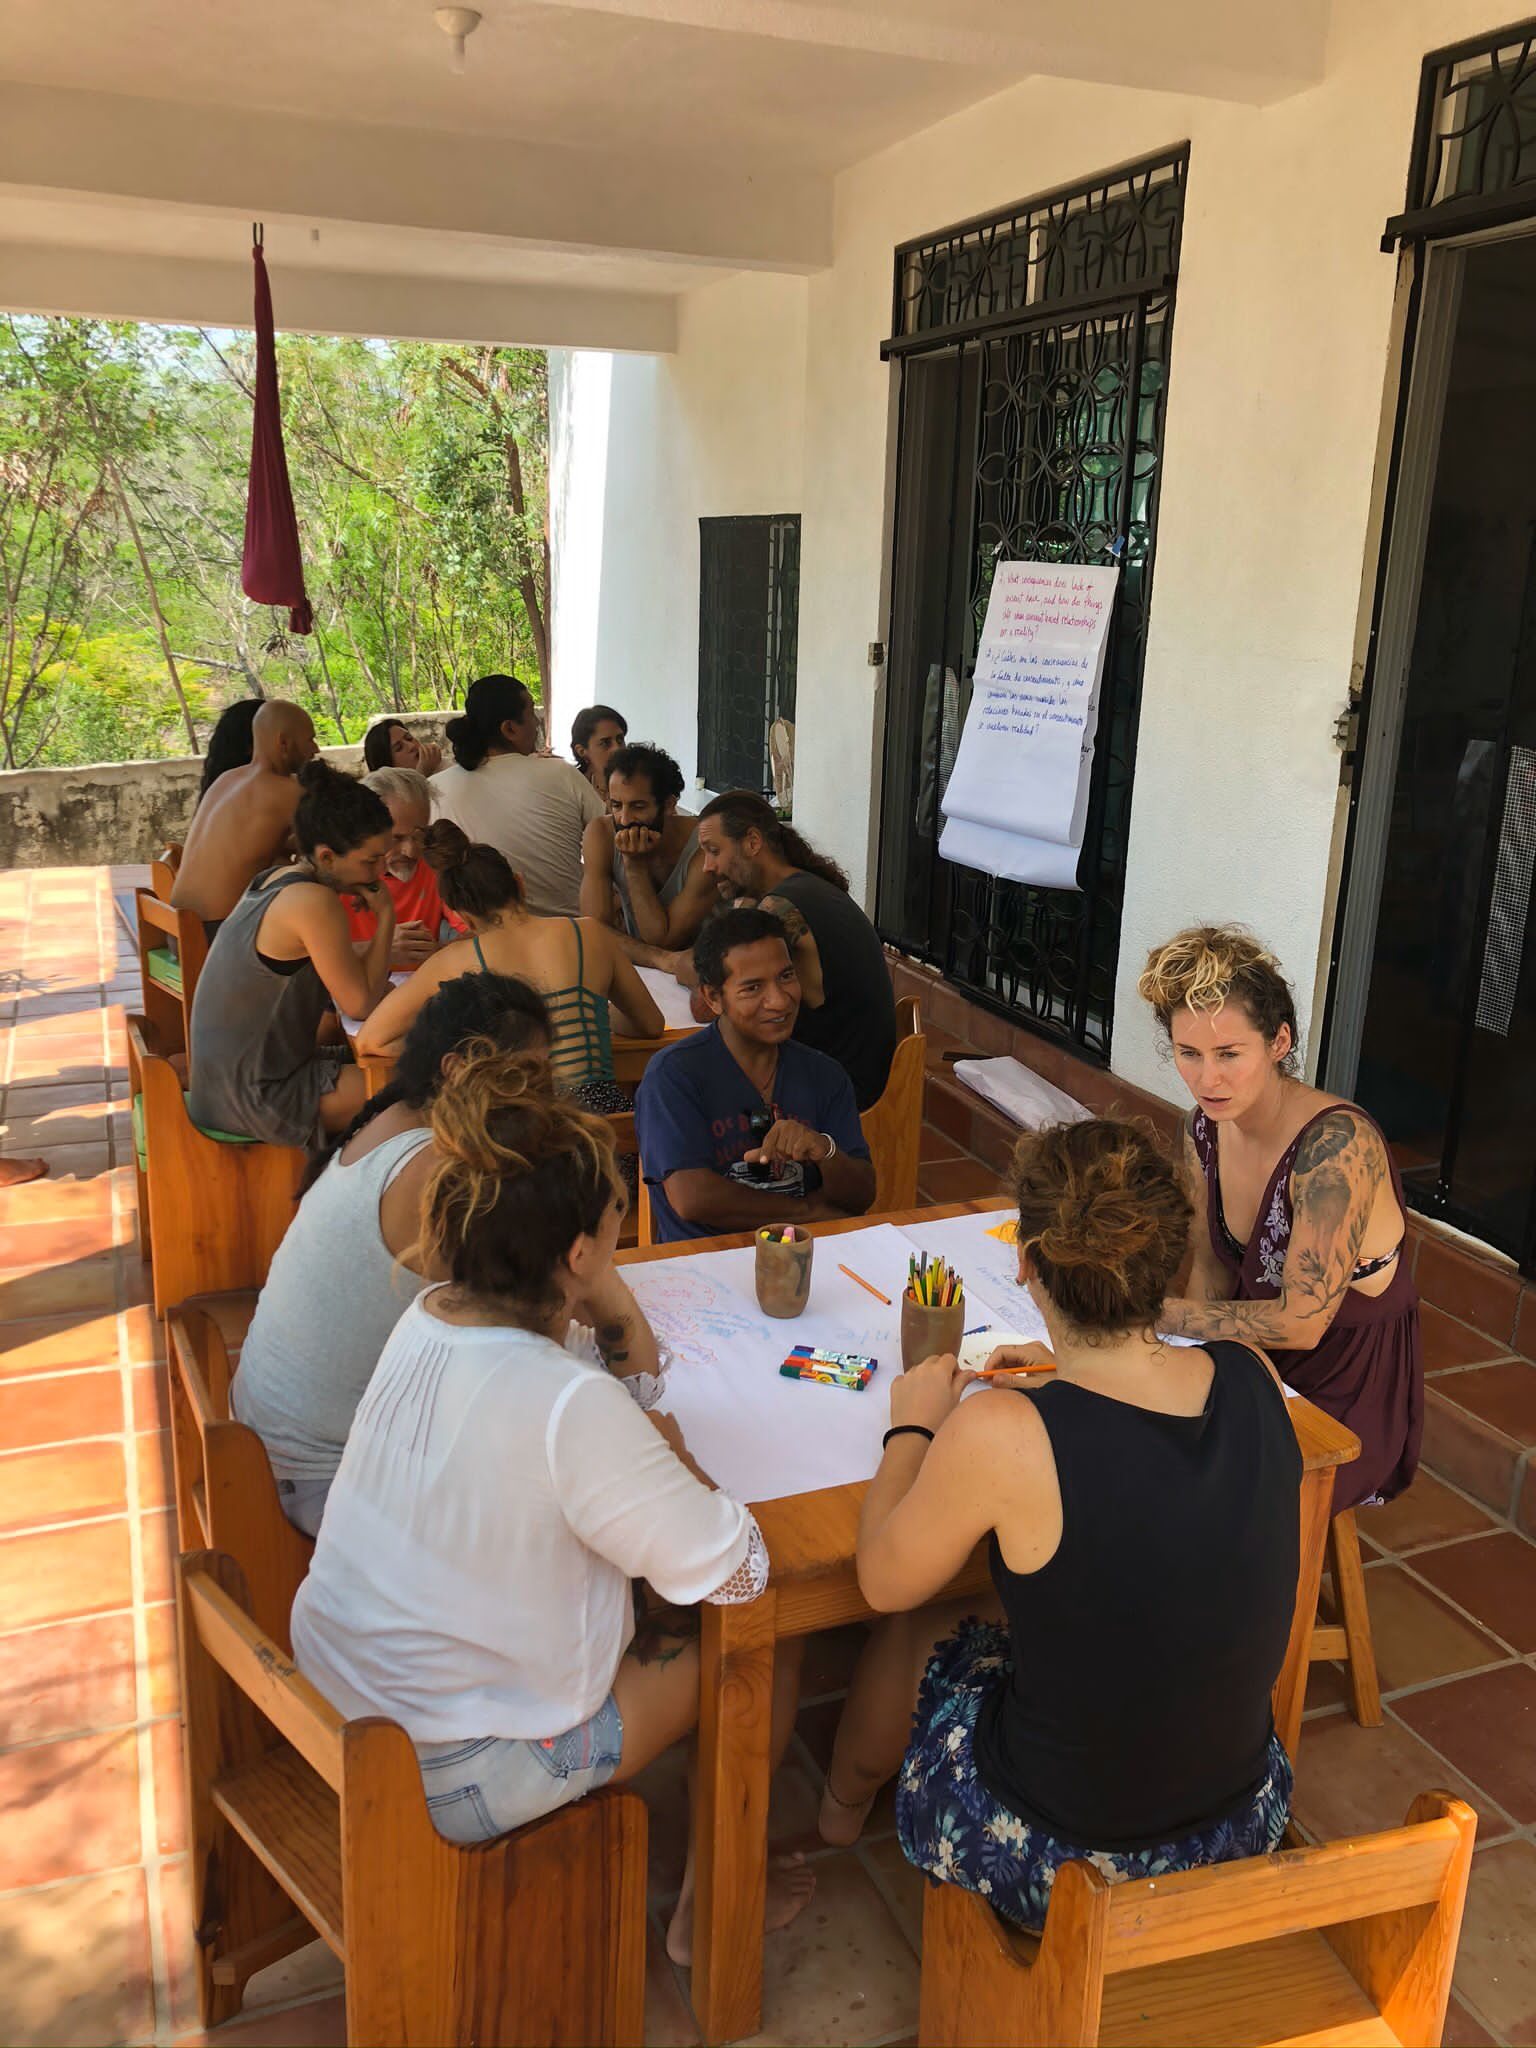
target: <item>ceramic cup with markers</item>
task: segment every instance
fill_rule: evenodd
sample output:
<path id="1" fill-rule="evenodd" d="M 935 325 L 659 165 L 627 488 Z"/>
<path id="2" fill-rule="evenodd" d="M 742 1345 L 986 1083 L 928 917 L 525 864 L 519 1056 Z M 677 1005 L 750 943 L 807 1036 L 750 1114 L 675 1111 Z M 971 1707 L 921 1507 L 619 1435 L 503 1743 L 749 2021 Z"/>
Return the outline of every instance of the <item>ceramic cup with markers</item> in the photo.
<path id="1" fill-rule="evenodd" d="M 767 1316 L 786 1319 L 798 1316 L 807 1306 L 811 1280 L 813 1241 L 803 1226 L 789 1226 L 759 1230 L 755 1246 L 755 1282 L 758 1305 Z"/>
<path id="2" fill-rule="evenodd" d="M 900 1340 L 903 1372 L 907 1372 L 931 1356 L 957 1352 L 964 1333 L 965 1303 L 963 1297 L 946 1306 L 923 1304 L 908 1289 L 903 1292 L 900 1307 Z"/>

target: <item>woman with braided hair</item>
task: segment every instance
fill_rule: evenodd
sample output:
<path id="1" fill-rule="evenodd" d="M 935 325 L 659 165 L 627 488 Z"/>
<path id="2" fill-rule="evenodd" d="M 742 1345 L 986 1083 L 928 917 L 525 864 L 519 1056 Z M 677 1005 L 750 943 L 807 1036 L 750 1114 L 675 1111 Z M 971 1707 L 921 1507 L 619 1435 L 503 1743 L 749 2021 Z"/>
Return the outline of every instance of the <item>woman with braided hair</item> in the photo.
<path id="1" fill-rule="evenodd" d="M 1183 1139 L 1185 1176 L 1196 1212 L 1191 1233 L 1193 1268 L 1188 1297 L 1167 1302 L 1160 1327 L 1170 1334 L 1234 1339 L 1266 1348 L 1285 1381 L 1352 1430 L 1361 1440 L 1360 1458 L 1337 1471 L 1333 1511 L 1398 1495 L 1414 1476 L 1422 1437 L 1424 1398 L 1418 1298 L 1402 1256 L 1408 1219 L 1399 1172 L 1382 1133 L 1366 1112 L 1296 1077 L 1298 1037 L 1293 996 L 1274 957 L 1240 926 L 1201 926 L 1184 931 L 1150 953 L 1138 987 L 1169 1039 L 1175 1063 L 1196 1104 Z"/>
<path id="2" fill-rule="evenodd" d="M 644 1579 L 664 1602 L 746 1602 L 765 1587 L 768 1555 L 753 1515 L 696 1470 L 673 1419 L 655 1411 L 664 1370 L 654 1335 L 612 1260 L 624 1207 L 609 1125 L 552 1088 L 543 1065 L 490 1049 L 466 1060 L 431 1103 L 435 1163 L 423 1197 L 416 1270 L 441 1274 L 402 1314 L 359 1404 L 291 1624 L 298 1665 L 347 1719 L 380 1714 L 400 1722 L 417 1747 L 430 1814 L 442 1835 L 461 1844 L 491 1839 L 642 1767 L 695 1726 L 699 1694 L 699 1643 L 658 1625 L 636 1638 L 634 1583 Z M 794 1915 L 812 1888 L 803 1867 L 771 1886 L 775 1925 Z M 798 1658 L 783 1656 L 775 1719 L 786 1742 L 792 1725 Z M 672 1952 L 686 1951 L 689 1893 L 673 1926 Z"/>
<path id="3" fill-rule="evenodd" d="M 981 1893 L 1006 1920 L 1039 1929 L 1061 1863 L 1086 1857 L 1112 1879 L 1150 1875 L 1264 1853 L 1277 1846 L 1287 1820 L 1292 1771 L 1273 1729 L 1270 1696 L 1286 1650 L 1297 1593 L 1301 1457 L 1281 1389 L 1263 1357 L 1238 1342 L 1171 1348 L 1155 1332 L 1166 1292 L 1184 1255 L 1190 1206 L 1161 1150 L 1134 1126 L 1096 1119 L 1026 1135 L 1014 1155 L 1019 1277 L 1046 1323 L 1050 1346 L 994 1352 L 993 1366 L 1054 1365 L 1050 1375 L 975 1390 L 952 1356 L 932 1358 L 894 1382 L 884 1456 L 863 1505 L 857 1557 L 860 1588 L 871 1606 L 893 1617 L 876 1628 L 851 1684 L 826 1783 L 820 1830 L 830 1842 L 853 1840 L 881 1783 L 899 1769 L 895 1816 L 904 1854 L 928 1875 Z M 996 1598 L 977 1620 L 978 1603 L 925 1608 L 985 1540 Z"/>

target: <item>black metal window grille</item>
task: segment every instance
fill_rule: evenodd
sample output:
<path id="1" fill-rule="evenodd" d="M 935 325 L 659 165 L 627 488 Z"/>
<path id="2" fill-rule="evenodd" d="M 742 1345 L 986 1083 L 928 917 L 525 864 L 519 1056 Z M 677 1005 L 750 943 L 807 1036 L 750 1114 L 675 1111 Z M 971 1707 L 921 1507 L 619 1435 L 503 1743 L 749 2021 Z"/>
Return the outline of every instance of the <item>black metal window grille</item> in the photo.
<path id="1" fill-rule="evenodd" d="M 907 242 L 896 249 L 892 331 L 885 353 L 900 353 L 903 343 L 964 334 L 1034 309 L 1073 304 L 1129 289 L 1166 287 L 1175 271 L 1188 152 L 1180 150 L 1106 172 L 1092 182 L 1051 192 L 998 214 L 961 223 L 936 235 Z"/>
<path id="2" fill-rule="evenodd" d="M 1151 182 L 1145 166 L 1080 188 L 1083 201 L 1099 196 L 1099 215 L 1053 195 L 1061 252 L 1038 243 L 1042 274 L 1072 287 L 1056 310 L 1022 311 L 1003 323 L 981 313 L 970 336 L 938 328 L 903 350 L 902 379 L 877 922 L 889 942 L 932 963 L 980 1002 L 1027 1019 L 1093 1057 L 1108 1058 L 1162 446 L 1184 168 L 1185 153 L 1155 161 L 1177 173 Z M 939 858 L 940 805 L 970 694 L 975 655 L 996 563 L 1011 559 L 1122 566 L 1109 638 L 1078 892 L 1009 883 Z M 1159 285 L 1138 290 L 1151 241 L 1147 220 L 1131 235 L 1120 215 L 1126 180 L 1139 195 L 1156 194 Z M 1111 271 L 1115 285 L 1081 307 L 1083 281 Z M 897 251 L 898 294 L 911 253 Z"/>
<path id="3" fill-rule="evenodd" d="M 698 773 L 711 789 L 745 788 L 770 794 L 769 731 L 779 717 L 793 721 L 795 710 L 799 584 L 800 514 L 700 519 L 700 609 L 698 723 Z"/>
<path id="4" fill-rule="evenodd" d="M 1383 245 L 1390 248 L 1397 240 L 1462 232 L 1500 225 L 1536 211 L 1536 23 L 1535 19 L 1430 53 L 1423 64 L 1404 213 L 1389 223 Z"/>

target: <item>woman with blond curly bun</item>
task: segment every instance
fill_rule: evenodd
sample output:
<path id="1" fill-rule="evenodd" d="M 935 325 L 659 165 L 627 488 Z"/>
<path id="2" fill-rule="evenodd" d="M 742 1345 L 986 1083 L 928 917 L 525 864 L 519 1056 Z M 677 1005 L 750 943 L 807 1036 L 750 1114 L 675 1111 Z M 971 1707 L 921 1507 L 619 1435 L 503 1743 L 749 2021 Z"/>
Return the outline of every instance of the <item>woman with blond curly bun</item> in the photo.
<path id="1" fill-rule="evenodd" d="M 711 1485 L 691 1462 L 674 1420 L 656 1411 L 665 1370 L 654 1335 L 612 1260 L 624 1208 L 609 1125 L 551 1089 L 542 1063 L 490 1048 L 466 1058 L 429 1104 L 435 1164 L 422 1196 L 422 1236 L 408 1263 L 447 1279 L 418 1293 L 399 1320 L 357 1406 L 291 1625 L 297 1664 L 346 1718 L 381 1714 L 399 1722 L 415 1744 L 433 1825 L 458 1844 L 487 1840 L 639 1770 L 696 1724 L 700 1651 L 681 1626 L 654 1619 L 636 1636 L 635 1582 L 645 1580 L 663 1602 L 747 1602 L 767 1584 L 767 1552 L 751 1511 Z M 793 1917 L 813 1889 L 803 1865 L 771 1880 L 772 1925 Z M 775 1724 L 791 1732 L 799 1659 L 783 1657 Z M 669 1944 L 686 1961 L 692 1888 L 685 1886 Z"/>
<path id="2" fill-rule="evenodd" d="M 1423 1423 L 1423 1376 L 1418 1298 L 1403 1260 L 1407 1208 L 1398 1171 L 1381 1130 L 1363 1110 L 1306 1084 L 1296 1076 L 1298 1038 L 1293 997 L 1274 957 L 1240 926 L 1205 926 L 1188 929 L 1150 953 L 1138 986 L 1169 1038 L 1175 1063 L 1196 1104 L 1183 1140 L 1186 1177 L 1195 1209 L 1190 1297 L 1168 1302 L 1161 1325 L 1170 1334 L 1247 1341 L 1269 1350 L 1284 1379 L 1360 1437 L 1360 1459 L 1338 1470 L 1334 1512 L 1368 1501 L 1388 1501 L 1407 1487 L 1417 1466 Z"/>
<path id="3" fill-rule="evenodd" d="M 826 1784 L 820 1827 L 828 1841 L 852 1841 L 879 1786 L 899 1767 L 895 1816 L 904 1854 L 929 1876 L 980 1892 L 1006 1920 L 1039 1929 L 1061 1863 L 1086 1856 L 1114 1880 L 1263 1854 L 1277 1846 L 1287 1820 L 1292 1770 L 1274 1730 L 1269 1698 L 1285 1654 L 1296 1599 L 1301 1457 L 1278 1382 L 1262 1356 L 1236 1342 L 1172 1348 L 1155 1334 L 1166 1291 L 1184 1255 L 1190 1207 L 1170 1164 L 1147 1136 L 1128 1124 L 1090 1120 L 1028 1135 L 1015 1153 L 1020 1278 L 1046 1322 L 1055 1370 L 1049 1377 L 974 1391 L 953 1357 L 933 1357 L 894 1383 L 884 1457 L 864 1503 L 857 1554 L 860 1587 L 872 1608 L 900 1617 L 877 1626 L 851 1685 Z M 925 1608 L 983 1538 L 988 1544 L 997 1618 L 975 1618 L 977 1603 Z M 1037 1364 L 1011 1350 L 993 1354 L 993 1365 Z"/>

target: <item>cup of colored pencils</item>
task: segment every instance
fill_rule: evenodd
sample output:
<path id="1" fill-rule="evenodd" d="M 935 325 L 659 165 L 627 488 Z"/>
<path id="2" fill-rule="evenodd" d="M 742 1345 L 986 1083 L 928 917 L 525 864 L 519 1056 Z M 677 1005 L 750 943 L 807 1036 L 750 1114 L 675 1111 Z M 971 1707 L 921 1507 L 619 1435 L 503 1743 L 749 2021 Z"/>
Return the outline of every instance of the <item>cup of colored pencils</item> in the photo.
<path id="1" fill-rule="evenodd" d="M 767 1316 L 788 1319 L 799 1315 L 807 1305 L 811 1280 L 813 1240 L 803 1226 L 790 1225 L 759 1230 L 755 1248 L 755 1281 L 758 1304 Z"/>
<path id="2" fill-rule="evenodd" d="M 900 1304 L 900 1337 L 903 1371 L 909 1371 L 931 1355 L 957 1352 L 964 1332 L 965 1302 L 962 1277 L 944 1260 L 923 1255 L 909 1259 L 909 1276 Z"/>

